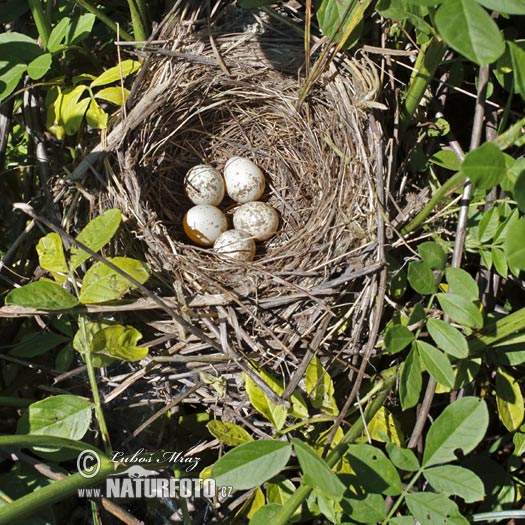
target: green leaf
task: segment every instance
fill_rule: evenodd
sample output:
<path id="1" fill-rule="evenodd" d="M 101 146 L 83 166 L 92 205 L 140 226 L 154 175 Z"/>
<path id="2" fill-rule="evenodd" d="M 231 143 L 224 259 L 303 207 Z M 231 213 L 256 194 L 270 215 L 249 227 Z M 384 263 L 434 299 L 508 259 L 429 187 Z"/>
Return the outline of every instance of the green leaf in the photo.
<path id="1" fill-rule="evenodd" d="M 292 438 L 292 442 L 303 474 L 304 483 L 310 487 L 316 489 L 325 495 L 339 502 L 347 488 L 321 457 L 307 444 L 296 438 Z"/>
<path id="2" fill-rule="evenodd" d="M 71 23 L 71 19 L 68 17 L 63 17 L 52 30 L 48 39 L 47 48 L 51 53 L 55 53 L 60 50 L 63 46 L 65 39 L 67 35 L 70 30 Z"/>
<path id="3" fill-rule="evenodd" d="M 455 451 L 459 449 L 465 455 L 472 451 L 482 440 L 488 427 L 489 418 L 487 406 L 483 399 L 471 396 L 460 399 L 448 406 L 444 410 L 431 426 L 427 434 L 423 458 L 423 467 L 428 467 L 439 464 L 453 461 L 457 459 Z"/>
<path id="4" fill-rule="evenodd" d="M 520 40 L 518 41 L 508 41 L 507 44 L 511 62 L 514 84 L 514 91 L 523 97 L 525 94 L 525 40 Z"/>
<path id="5" fill-rule="evenodd" d="M 109 209 L 88 223 L 77 236 L 77 240 L 95 252 L 97 252 L 111 240 L 119 227 L 121 220 L 121 212 L 117 209 Z M 71 250 L 71 266 L 73 270 L 79 266 L 91 256 L 87 253 L 74 245 Z"/>
<path id="6" fill-rule="evenodd" d="M 270 503 L 260 508 L 259 508 L 251 518 L 248 525 L 267 525 L 275 520 L 277 516 L 282 510 L 282 505 L 275 503 Z M 239 5 L 241 5 L 241 0 L 239 0 Z"/>
<path id="7" fill-rule="evenodd" d="M 116 324 L 105 327 L 97 331 L 92 338 L 91 347 L 91 353 L 100 355 L 101 354 L 126 361 L 139 361 L 147 355 L 148 351 L 148 347 L 138 347 L 137 342 L 142 338 L 142 334 L 137 330 L 130 326 L 125 326 Z"/>
<path id="8" fill-rule="evenodd" d="M 97 332 L 112 325 L 109 323 L 89 323 L 89 322 L 79 328 L 74 337 L 72 344 L 73 348 L 81 354 L 85 360 L 85 353 L 91 353 L 92 363 L 94 367 L 104 367 L 109 365 L 115 361 L 115 357 L 103 353 L 99 354 L 93 353 L 93 340 Z"/>
<path id="9" fill-rule="evenodd" d="M 311 401 L 313 407 L 329 415 L 337 415 L 339 412 L 334 396 L 334 386 L 331 378 L 329 374 L 326 370 L 317 356 L 313 356 L 306 370 L 305 378 L 306 392 Z"/>
<path id="10" fill-rule="evenodd" d="M 410 493 L 406 495 L 406 503 L 413 516 L 420 525 L 469 525 L 469 523 L 460 513 L 456 504 L 444 495 L 425 492 L 418 492 L 414 493 Z"/>
<path id="11" fill-rule="evenodd" d="M 317 12 L 317 19 L 321 30 L 327 37 L 337 42 L 344 38 L 345 34 L 349 34 L 348 41 L 354 43 L 360 35 L 355 33 L 359 31 L 359 23 L 361 19 L 356 18 L 356 11 L 358 12 L 363 8 L 352 0 L 340 0 L 336 1 L 328 0 L 322 0 Z M 369 4 L 371 0 L 365 0 L 365 4 Z"/>
<path id="12" fill-rule="evenodd" d="M 139 61 L 129 59 L 123 61 L 119 64 L 109 69 L 104 72 L 91 82 L 91 87 L 100 86 L 110 84 L 128 76 L 139 69 L 141 64 Z"/>
<path id="13" fill-rule="evenodd" d="M 386 504 L 383 497 L 378 494 L 353 495 L 349 496 L 347 491 L 345 497 L 341 500 L 340 504 L 344 512 L 353 522 L 375 524 L 382 521 L 386 518 L 387 514 Z"/>
<path id="14" fill-rule="evenodd" d="M 275 503 L 281 505 L 286 503 L 294 493 L 297 490 L 294 484 L 288 479 L 282 478 L 279 476 L 273 481 L 268 481 L 266 488 L 266 500 L 270 503 Z"/>
<path id="15" fill-rule="evenodd" d="M 520 15 L 525 15 L 525 5 L 523 0 L 477 0 L 478 3 L 489 9 L 495 10 L 501 13 Z"/>
<path id="16" fill-rule="evenodd" d="M 28 64 L 27 71 L 30 78 L 34 80 L 37 80 L 41 78 L 48 72 L 51 67 L 52 61 L 52 55 L 48 53 L 43 54 L 36 58 Z"/>
<path id="17" fill-rule="evenodd" d="M 506 174 L 507 168 L 504 154 L 496 145 L 490 142 L 486 142 L 466 155 L 461 166 L 461 172 L 472 181 L 474 185 L 481 189 L 491 189 L 500 183 Z M 462 2 L 466 0 L 452 0 Z M 470 2 L 475 0 L 467 0 Z"/>
<path id="18" fill-rule="evenodd" d="M 9 354 L 17 357 L 29 358 L 41 355 L 58 346 L 67 342 L 71 338 L 44 330 L 38 332 L 25 335 L 9 352 Z"/>
<path id="19" fill-rule="evenodd" d="M 2 67 L 6 62 L 9 69 L 16 64 L 27 64 L 42 54 L 42 50 L 38 44 L 37 41 L 25 34 L 11 31 L 0 33 L 0 54 Z"/>
<path id="20" fill-rule="evenodd" d="M 402 366 L 400 374 L 399 393 L 402 409 L 405 410 L 416 405 L 418 401 L 422 385 L 422 377 L 418 354 L 416 350 L 412 349 L 409 353 L 405 361 Z"/>
<path id="21" fill-rule="evenodd" d="M 39 263 L 42 268 L 53 273 L 58 273 L 67 274 L 68 268 L 64 254 L 61 236 L 53 232 L 46 235 L 40 239 L 36 247 L 39 259 Z"/>
<path id="22" fill-rule="evenodd" d="M 439 150 L 431 156 L 429 160 L 433 163 L 441 167 L 451 171 L 459 171 L 461 166 L 461 161 L 453 151 L 449 150 Z"/>
<path id="23" fill-rule="evenodd" d="M 90 426 L 92 405 L 88 400 L 77 396 L 65 394 L 53 396 L 31 404 L 26 413 L 24 419 L 20 421 L 19 426 L 18 433 L 22 433 L 34 435 L 42 435 L 60 437 L 76 440 L 80 440 L 86 433 Z"/>
<path id="24" fill-rule="evenodd" d="M 43 280 L 34 282 L 12 290 L 6 297 L 5 304 L 11 304 L 20 306 L 45 310 L 65 310 L 70 309 L 78 305 L 78 300 L 58 284 Z"/>
<path id="25" fill-rule="evenodd" d="M 496 397 L 499 417 L 501 421 L 506 428 L 510 432 L 516 431 L 522 425 L 524 418 L 524 400 L 521 392 L 520 385 L 516 379 L 503 368 L 498 368 L 496 375 Z"/>
<path id="26" fill-rule="evenodd" d="M 494 263 L 494 266 L 499 275 L 501 275 L 506 280 L 508 276 L 508 270 L 507 261 L 504 253 L 501 249 L 493 247 L 491 251 L 492 258 Z"/>
<path id="27" fill-rule="evenodd" d="M 479 296 L 479 292 L 478 287 L 475 281 L 469 273 L 459 268 L 451 267 L 446 269 L 446 278 L 449 285 L 449 289 L 448 291 L 461 296 L 470 301 L 476 301 Z"/>
<path id="28" fill-rule="evenodd" d="M 89 126 L 95 129 L 106 129 L 107 127 L 108 115 L 99 105 L 94 99 L 91 99 L 90 103 L 86 112 L 86 120 Z"/>
<path id="29" fill-rule="evenodd" d="M 466 358 L 469 353 L 468 343 L 464 335 L 457 329 L 448 323 L 438 319 L 430 318 L 427 322 L 427 328 L 430 335 L 440 349 L 451 355 L 460 359 Z"/>
<path id="30" fill-rule="evenodd" d="M 86 13 L 74 18 L 71 24 L 71 29 L 68 36 L 68 45 L 72 45 L 77 44 L 89 36 L 92 31 L 93 26 L 96 20 L 96 15 L 89 13 Z"/>
<path id="31" fill-rule="evenodd" d="M 513 191 L 514 197 L 519 208 L 523 213 L 525 210 L 525 170 L 523 170 L 518 175 L 514 184 Z"/>
<path id="32" fill-rule="evenodd" d="M 122 105 L 127 99 L 129 94 L 129 90 L 118 87 L 110 87 L 102 89 L 95 94 L 95 98 L 104 100 L 113 104 L 118 105 Z"/>
<path id="33" fill-rule="evenodd" d="M 287 417 L 287 410 L 282 406 L 276 404 L 269 400 L 265 394 L 250 377 L 244 374 L 246 391 L 249 401 L 256 410 L 270 421 L 275 430 L 281 430 Z"/>
<path id="34" fill-rule="evenodd" d="M 489 64 L 497 60 L 504 52 L 504 40 L 500 33 L 497 25 L 487 12 L 473 0 L 445 0 L 438 9 L 435 16 L 435 25 L 445 41 L 458 52 L 473 62 L 481 66 Z"/>
<path id="35" fill-rule="evenodd" d="M 422 260 L 428 264 L 432 269 L 443 270 L 446 264 L 447 256 L 443 249 L 440 245 L 432 241 L 428 241 L 423 243 L 419 244 L 417 249 L 420 256 Z"/>
<path id="36" fill-rule="evenodd" d="M 408 270 L 408 279 L 409 283 L 414 290 L 422 295 L 426 295 L 434 293 L 436 287 L 432 270 L 430 266 L 425 261 L 413 261 L 409 263 Z"/>
<path id="37" fill-rule="evenodd" d="M 95 304 L 119 299 L 130 290 L 136 288 L 136 285 L 107 266 L 104 262 L 98 261 L 87 271 L 84 277 L 79 299 L 82 304 Z M 135 259 L 123 257 L 115 257 L 106 259 L 125 272 L 141 284 L 147 281 L 149 275 L 147 266 L 143 263 Z"/>
<path id="38" fill-rule="evenodd" d="M 63 124 L 66 134 L 71 135 L 75 134 L 80 128 L 85 113 L 90 102 L 90 98 L 85 98 L 80 100 L 83 95 L 88 88 L 84 85 L 80 85 L 72 89 L 64 90 L 62 94 L 61 104 L 59 110 L 60 114 L 59 116 L 60 120 Z"/>
<path id="39" fill-rule="evenodd" d="M 427 480 L 437 492 L 441 492 L 446 496 L 458 495 L 467 503 L 472 503 L 483 499 L 485 495 L 485 489 L 482 480 L 472 471 L 462 467 L 454 465 L 443 465 L 424 470 L 424 475 Z"/>
<path id="40" fill-rule="evenodd" d="M 522 241 L 525 239 L 525 217 L 522 217 L 512 224 L 509 228 L 504 240 L 504 252 L 508 262 L 510 269 L 514 275 L 518 275 L 521 270 L 525 270 L 525 242 Z"/>
<path id="41" fill-rule="evenodd" d="M 414 341 L 414 336 L 410 330 L 407 327 L 397 324 L 390 327 L 385 334 L 384 340 L 386 349 L 389 354 L 395 354 L 401 351 Z"/>
<path id="42" fill-rule="evenodd" d="M 472 302 L 463 297 L 463 296 L 451 293 L 440 293 L 436 296 L 441 307 L 445 313 L 454 321 L 461 325 L 474 328 L 481 328 L 483 325 L 483 316 L 478 307 Z"/>
<path id="43" fill-rule="evenodd" d="M 27 69 L 27 66 L 24 64 L 16 64 L 11 67 L 5 70 L 0 68 L 0 102 L 7 98 L 7 97 L 13 93 L 18 85 L 23 75 Z"/>
<path id="44" fill-rule="evenodd" d="M 386 449 L 391 461 L 398 469 L 403 470 L 409 472 L 416 472 L 420 467 L 418 459 L 414 452 L 410 449 L 402 448 L 393 443 L 389 443 L 386 445 Z"/>
<path id="45" fill-rule="evenodd" d="M 446 355 L 442 351 L 427 343 L 417 340 L 414 344 L 419 352 L 420 361 L 428 372 L 438 383 L 447 387 L 452 388 L 454 385 L 455 378 L 452 366 Z"/>
<path id="46" fill-rule="evenodd" d="M 237 446 L 248 442 L 253 441 L 253 437 L 243 428 L 236 424 L 229 422 L 224 422 L 217 420 L 209 421 L 206 426 L 211 434 L 221 442 L 229 446 Z"/>
<path id="47" fill-rule="evenodd" d="M 347 456 L 351 467 L 357 476 L 359 483 L 366 493 L 375 493 L 393 496 L 401 494 L 402 490 L 401 480 L 397 471 L 394 466 L 381 450 L 368 444 L 349 445 Z"/>
<path id="48" fill-rule="evenodd" d="M 291 452 L 291 446 L 286 442 L 271 440 L 259 440 L 239 445 L 227 453 L 212 466 L 212 475 L 215 479 L 217 486 L 230 486 L 237 490 L 247 490 L 259 486 L 280 472 L 288 462 Z"/>

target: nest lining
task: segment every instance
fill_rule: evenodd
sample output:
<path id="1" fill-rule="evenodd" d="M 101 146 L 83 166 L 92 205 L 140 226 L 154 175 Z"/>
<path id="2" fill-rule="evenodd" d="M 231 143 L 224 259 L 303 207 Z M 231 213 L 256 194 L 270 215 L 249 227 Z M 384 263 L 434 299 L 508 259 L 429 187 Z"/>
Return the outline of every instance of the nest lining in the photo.
<path id="1" fill-rule="evenodd" d="M 132 93 L 136 107 L 147 98 L 139 126 L 125 128 L 118 154 L 122 179 L 109 188 L 110 202 L 134 217 L 136 233 L 146 242 L 148 262 L 156 269 L 169 273 L 185 296 L 225 294 L 232 306 L 209 307 L 236 333 L 229 344 L 245 351 L 277 350 L 288 356 L 292 350 L 329 343 L 315 331 L 327 333 L 336 303 L 351 288 L 335 289 L 323 285 L 354 266 L 368 264 L 362 253 L 374 238 L 376 205 L 371 184 L 376 146 L 369 143 L 367 112 L 359 104 L 368 97 L 371 90 L 364 80 L 375 77 L 370 65 L 347 60 L 333 63 L 298 110 L 297 103 L 302 85 L 298 78 L 298 65 L 304 61 L 302 41 L 273 34 L 231 34 L 216 28 L 212 44 L 206 32 L 195 32 L 194 24 L 179 22 L 166 26 L 161 37 L 167 40 L 163 54 L 150 56 Z M 274 237 L 258 245 L 256 259 L 249 264 L 218 257 L 211 250 L 194 246 L 182 232 L 182 216 L 192 206 L 181 187 L 186 171 L 196 164 L 207 163 L 222 171 L 227 158 L 236 155 L 248 157 L 261 167 L 267 177 L 267 189 L 262 199 L 276 208 L 280 216 L 280 229 Z M 205 317 L 200 326 L 219 340 L 224 338 Z M 225 201 L 220 207 L 231 217 L 236 203 Z M 160 96 L 146 97 L 161 85 Z"/>

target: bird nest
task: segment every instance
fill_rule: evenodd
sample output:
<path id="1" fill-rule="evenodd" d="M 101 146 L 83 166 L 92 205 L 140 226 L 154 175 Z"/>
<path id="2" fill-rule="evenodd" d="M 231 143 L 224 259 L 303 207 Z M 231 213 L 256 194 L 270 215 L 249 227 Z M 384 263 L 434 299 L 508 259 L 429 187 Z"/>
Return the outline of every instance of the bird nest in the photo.
<path id="1" fill-rule="evenodd" d="M 374 299 L 365 293 L 373 263 L 377 205 L 374 187 L 377 145 L 372 133 L 369 103 L 378 87 L 374 69 L 368 60 L 336 55 L 314 84 L 305 83 L 304 38 L 294 30 L 231 5 L 225 10 L 217 10 L 208 20 L 199 12 L 179 17 L 172 16 L 160 27 L 154 42 L 142 51 L 147 57 L 128 101 L 128 113 L 118 124 L 116 146 L 119 165 L 108 185 L 109 205 L 121 208 L 133 226 L 134 234 L 145 242 L 145 256 L 153 269 L 168 276 L 177 294 L 179 307 L 189 304 L 190 323 L 219 345 L 228 356 L 247 356 L 259 363 L 284 363 L 287 373 L 298 366 L 302 355 L 337 348 L 354 354 L 361 330 L 366 330 L 366 313 Z M 254 261 L 240 262 L 217 256 L 211 249 L 196 246 L 183 234 L 183 214 L 192 206 L 183 189 L 184 174 L 194 165 L 206 163 L 221 171 L 231 156 L 248 157 L 264 171 L 267 183 L 262 199 L 277 210 L 281 221 L 276 236 L 258 244 Z M 225 201 L 221 206 L 230 219 L 236 203 Z"/>

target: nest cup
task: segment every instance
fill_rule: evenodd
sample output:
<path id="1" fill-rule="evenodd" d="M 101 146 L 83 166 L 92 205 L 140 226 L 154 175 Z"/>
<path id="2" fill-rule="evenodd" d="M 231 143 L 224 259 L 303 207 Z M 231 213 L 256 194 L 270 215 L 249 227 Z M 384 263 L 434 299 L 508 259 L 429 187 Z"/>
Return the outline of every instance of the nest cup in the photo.
<path id="1" fill-rule="evenodd" d="M 133 223 L 133 230 L 146 244 L 145 256 L 152 268 L 168 274 L 187 301 L 200 296 L 205 320 L 194 321 L 209 335 L 240 350 L 294 352 L 311 347 L 316 332 L 316 346 L 329 346 L 330 338 L 319 337 L 319 330 L 329 333 L 338 303 L 348 300 L 349 284 L 331 285 L 341 274 L 366 266 L 371 259 L 367 251 L 375 237 L 376 203 L 372 185 L 376 146 L 370 138 L 367 102 L 376 88 L 375 70 L 366 59 L 336 58 L 309 91 L 302 104 L 298 104 L 304 84 L 304 49 L 302 35 L 256 18 L 247 23 L 250 12 L 230 6 L 208 24 L 199 11 L 181 18 L 172 16 L 162 26 L 156 40 L 166 42 L 151 50 L 131 93 L 127 115 L 120 124 L 118 154 L 120 175 L 109 180 L 108 205 L 120 207 Z M 243 263 L 217 256 L 211 249 L 197 247 L 183 233 L 182 218 L 191 205 L 183 190 L 184 175 L 193 165 L 206 163 L 221 171 L 231 156 L 243 156 L 255 162 L 266 175 L 266 191 L 261 199 L 277 209 L 280 219 L 278 234 L 258 244 L 254 262 Z M 214 332 L 212 319 L 217 318 L 217 308 L 221 320 L 234 329 L 225 336 Z M 230 220 L 236 204 L 227 198 L 220 206 Z M 222 22 L 236 18 L 242 18 L 235 33 Z"/>

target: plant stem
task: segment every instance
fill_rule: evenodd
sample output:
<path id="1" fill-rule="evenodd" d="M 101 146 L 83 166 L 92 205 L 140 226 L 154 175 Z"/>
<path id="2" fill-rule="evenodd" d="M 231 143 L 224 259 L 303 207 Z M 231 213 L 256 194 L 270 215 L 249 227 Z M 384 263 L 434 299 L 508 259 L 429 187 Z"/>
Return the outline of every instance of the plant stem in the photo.
<path id="1" fill-rule="evenodd" d="M 401 111 L 400 126 L 400 131 L 404 132 L 412 121 L 414 116 L 428 86 L 442 60 L 447 45 L 435 35 L 433 38 L 421 47 L 415 65 L 415 70 L 411 77 L 404 104 Z"/>
<path id="2" fill-rule="evenodd" d="M 394 385 L 396 376 L 396 366 L 384 371 L 379 382 L 381 386 L 381 391 L 378 395 L 366 408 L 364 414 L 364 418 L 359 418 L 332 451 L 328 455 L 325 461 L 329 467 L 334 467 L 347 451 L 348 445 L 355 441 L 361 434 L 364 428 L 365 422 L 369 422 L 383 405 L 387 396 Z M 313 488 L 303 483 L 298 488 L 275 515 L 272 516 L 272 525 L 287 525 L 296 511 L 307 498 Z"/>
<path id="3" fill-rule="evenodd" d="M 51 31 L 51 27 L 50 22 L 44 11 L 41 0 L 28 0 L 29 6 L 34 20 L 44 49 L 47 48 L 47 44 Z"/>
<path id="4" fill-rule="evenodd" d="M 101 404 L 95 370 L 92 362 L 89 342 L 86 329 L 86 318 L 81 314 L 78 319 L 79 323 L 79 328 L 82 338 L 82 345 L 84 349 L 83 356 L 86 364 L 90 386 L 92 392 L 96 418 L 100 429 L 105 452 L 108 456 L 112 456 L 112 450 L 109 433 L 107 427 Z"/>
<path id="5" fill-rule="evenodd" d="M 142 0 L 128 0 L 128 4 L 132 22 L 135 39 L 141 41 L 146 41 L 148 36 L 146 28 L 147 28 L 147 24 L 146 11 L 143 4 Z"/>
<path id="6" fill-rule="evenodd" d="M 413 477 L 407 485 L 390 510 L 389 514 L 382 523 L 382 525 L 387 525 L 392 517 L 395 513 L 401 504 L 404 500 L 406 495 L 410 492 L 411 489 L 422 474 L 424 469 L 420 469 L 415 473 Z"/>
<path id="7" fill-rule="evenodd" d="M 404 236 L 418 228 L 430 214 L 438 202 L 446 196 L 449 192 L 463 184 L 466 178 L 461 172 L 457 172 L 444 183 L 434 194 L 427 204 L 411 222 L 401 229 L 401 234 Z"/>
<path id="8" fill-rule="evenodd" d="M 80 4 L 87 11 L 93 14 L 102 22 L 113 31 L 117 34 L 118 33 L 123 40 L 128 41 L 132 41 L 135 39 L 120 27 L 117 32 L 117 25 L 106 15 L 102 12 L 96 7 L 92 5 L 86 0 L 76 0 L 78 4 Z"/>

